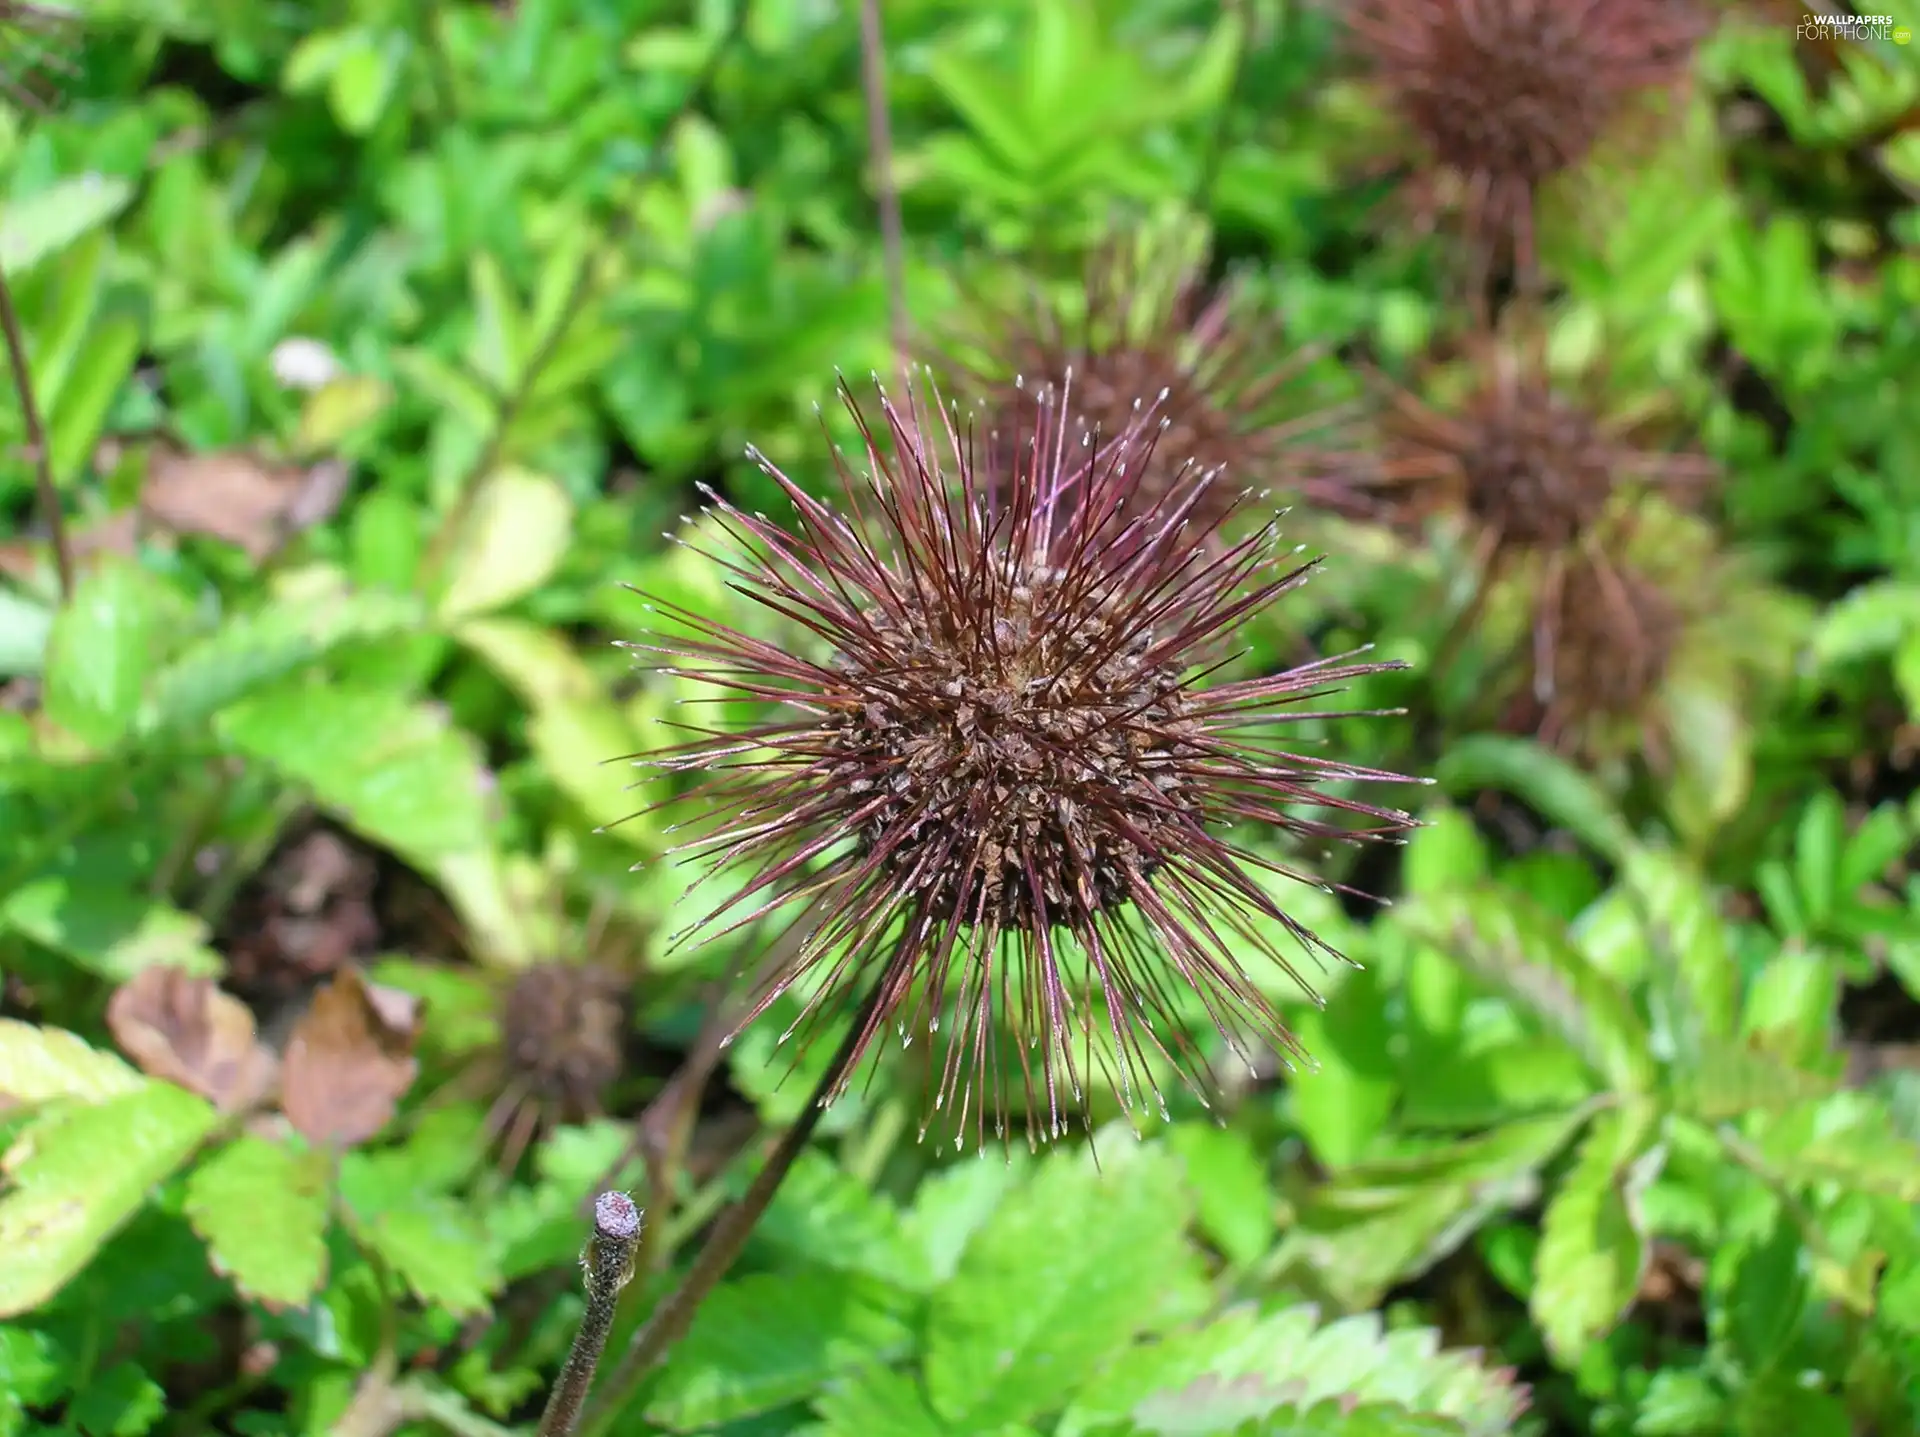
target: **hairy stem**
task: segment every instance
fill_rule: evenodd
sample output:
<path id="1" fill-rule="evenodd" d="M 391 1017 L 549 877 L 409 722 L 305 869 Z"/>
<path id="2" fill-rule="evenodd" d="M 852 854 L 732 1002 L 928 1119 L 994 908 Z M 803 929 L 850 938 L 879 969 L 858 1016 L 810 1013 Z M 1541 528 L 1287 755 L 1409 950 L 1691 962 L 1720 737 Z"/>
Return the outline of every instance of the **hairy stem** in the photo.
<path id="1" fill-rule="evenodd" d="M 603 1191 L 594 1202 L 594 1230 L 583 1254 L 587 1293 L 586 1310 L 559 1379 L 552 1392 L 538 1428 L 538 1437 L 568 1437 L 574 1430 L 614 1320 L 619 1294 L 632 1276 L 643 1223 L 642 1215 L 627 1195 Z"/>
<path id="2" fill-rule="evenodd" d="M 862 0 L 860 12 L 862 80 L 868 126 L 869 156 L 879 213 L 890 331 L 897 365 L 905 382 L 911 359 L 904 272 L 904 227 L 893 161 L 883 35 L 879 0 Z"/>
<path id="3" fill-rule="evenodd" d="M 51 469 L 50 446 L 35 396 L 22 328 L 4 274 L 0 272 L 0 321 L 34 464 L 37 494 L 54 551 L 62 602 L 70 598 L 74 587 L 74 564 L 59 497 Z"/>
<path id="4" fill-rule="evenodd" d="M 731 1267 L 815 1131 L 826 1106 L 842 1088 L 852 1066 L 878 1024 L 882 986 L 877 982 L 851 1023 L 839 1049 L 797 1119 L 783 1135 L 744 1195 L 721 1214 L 682 1282 L 657 1307 L 635 1334 L 590 1415 L 586 1431 L 598 1437 L 644 1378 L 687 1332 L 698 1309 Z"/>

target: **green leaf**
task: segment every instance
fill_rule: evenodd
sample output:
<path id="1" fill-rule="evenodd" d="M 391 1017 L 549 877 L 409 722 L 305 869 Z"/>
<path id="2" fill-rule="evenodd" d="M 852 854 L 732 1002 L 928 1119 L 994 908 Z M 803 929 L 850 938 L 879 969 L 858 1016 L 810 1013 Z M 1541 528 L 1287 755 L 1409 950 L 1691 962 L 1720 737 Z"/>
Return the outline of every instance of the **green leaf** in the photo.
<path id="1" fill-rule="evenodd" d="M 909 1300 L 885 1285 L 853 1274 L 803 1270 L 776 1274 L 757 1274 L 721 1285 L 703 1304 L 686 1339 L 677 1348 L 645 1413 L 649 1421 L 679 1432 L 702 1430 L 779 1408 L 816 1392 L 836 1378 L 899 1357 L 912 1348 Z"/>
<path id="2" fill-rule="evenodd" d="M 88 173 L 67 178 L 24 198 L 10 199 L 0 214 L 0 270 L 15 279 L 39 262 L 113 219 L 133 198 L 134 186 L 122 177 Z"/>
<path id="3" fill-rule="evenodd" d="M 910 1376 L 876 1365 L 868 1365 L 847 1379 L 829 1387 L 812 1405 L 825 1421 L 820 1437 L 929 1437 L 957 1437 L 930 1409 L 921 1386 Z"/>
<path id="4" fill-rule="evenodd" d="M 1649 1092 L 1657 1085 L 1658 1071 L 1647 1030 L 1628 993 L 1599 970 L 1571 943 L 1558 923 L 1518 895 L 1490 886 L 1431 895 L 1396 910 L 1395 922 L 1460 958 L 1485 978 L 1504 989 L 1567 1039 L 1618 1091 Z"/>
<path id="5" fill-rule="evenodd" d="M 11 1185 L 0 1200 L 0 1317 L 19 1315 L 44 1303 L 72 1279 L 158 1184 L 184 1164 L 220 1120 L 214 1106 L 171 1084 L 151 1082 L 92 1106 L 54 1108 L 34 1122 L 16 1140 L 1 1164 Z"/>
<path id="6" fill-rule="evenodd" d="M 1798 1106 L 1766 1121 L 1758 1142 L 1761 1150 L 1780 1172 L 1801 1183 L 1834 1183 L 1859 1192 L 1880 1193 L 1908 1203 L 1920 1202 L 1920 1148 L 1895 1131 L 1885 1105 L 1867 1091 L 1848 1091 Z"/>
<path id="7" fill-rule="evenodd" d="M 1349 1307 L 1371 1306 L 1394 1284 L 1418 1275 L 1458 1247 L 1491 1218 L 1532 1202 L 1539 1194 L 1538 1170 L 1555 1156 L 1587 1120 L 1587 1107 L 1508 1122 L 1474 1138 L 1436 1142 L 1407 1156 L 1359 1163 L 1313 1189 L 1284 1240 L 1280 1267 L 1305 1266 L 1308 1281 Z"/>
<path id="8" fill-rule="evenodd" d="M 353 1227 L 363 1243 L 383 1258 L 420 1301 L 457 1317 L 483 1312 L 502 1283 L 495 1254 L 477 1215 L 448 1198 L 426 1195 L 366 1217 L 354 1216 Z"/>
<path id="9" fill-rule="evenodd" d="M 44 712 L 49 719 L 97 750 L 109 749 L 128 733 L 138 713 L 146 683 L 162 643 L 164 619 L 155 592 L 155 581 L 130 563 L 107 558 L 78 582 L 72 600 L 56 614 L 49 639 L 45 673 Z"/>
<path id="10" fill-rule="evenodd" d="M 208 944 L 209 926 L 197 915 L 113 885 L 57 876 L 36 881 L 14 891 L 0 906 L 0 931 L 20 935 L 59 953 L 93 973 L 118 984 L 151 966 L 175 966 L 195 975 L 216 975 L 224 971 L 224 961 Z"/>
<path id="11" fill-rule="evenodd" d="M 94 1049 L 72 1033 L 56 1028 L 44 1028 L 13 1019 L 0 1018 L 0 1097 L 9 1105 L 31 1106 L 63 1098 L 94 1104 L 144 1088 L 147 1080 L 116 1055 Z"/>
<path id="12" fill-rule="evenodd" d="M 258 689 L 290 675 L 346 642 L 410 631 L 425 620 L 420 605 L 412 598 L 377 592 L 354 592 L 330 589 L 308 599 L 282 602 L 229 619 L 213 634 L 188 648 L 157 674 L 151 687 L 151 700 L 141 718 L 142 731 L 151 732 L 197 724 Z"/>
<path id="13" fill-rule="evenodd" d="M 1128 1416 L 1146 1432 L 1228 1432 L 1243 1420 L 1311 1410 L 1325 1401 L 1396 1408 L 1399 1416 L 1451 1420 L 1450 1430 L 1485 1437 L 1507 1432 L 1526 1406 L 1526 1394 L 1509 1372 L 1482 1367 L 1477 1351 L 1442 1351 L 1439 1334 L 1431 1328 L 1403 1328 L 1387 1333 L 1379 1313 L 1363 1313 L 1322 1324 L 1317 1308 L 1302 1304 L 1261 1317 L 1237 1308 L 1199 1328 L 1122 1356 L 1079 1396 L 1062 1420 L 1056 1437 L 1080 1437 Z"/>
<path id="14" fill-rule="evenodd" d="M 1174 1128 L 1167 1137 L 1171 1147 L 1182 1158 L 1196 1205 L 1199 1231 L 1233 1264 L 1249 1266 L 1265 1254 L 1274 1240 L 1276 1223 L 1275 1201 L 1267 1169 L 1248 1134 L 1235 1128 L 1219 1128 L 1209 1124 L 1187 1123 Z"/>
<path id="15" fill-rule="evenodd" d="M 1920 629 L 1920 582 L 1886 578 L 1856 586 L 1827 610 L 1811 638 L 1811 651 L 1816 662 L 1824 668 L 1892 651 L 1907 634 Z"/>
<path id="16" fill-rule="evenodd" d="M 365 836 L 424 867 L 440 857 L 481 846 L 487 826 L 485 783 L 475 742 L 431 711 L 386 690 L 300 684 L 273 690 L 226 709 L 216 718 L 216 730 L 235 751 L 262 762 L 311 791 L 317 800 Z"/>
<path id="17" fill-rule="evenodd" d="M 661 848 L 661 820 L 644 812 L 650 800 L 641 793 L 631 758 L 642 747 L 621 712 L 603 698 L 579 700 L 560 699 L 535 707 L 527 721 L 527 741 L 543 772 L 564 794 L 573 799 L 588 820 L 643 851 L 656 854 Z"/>
<path id="18" fill-rule="evenodd" d="M 166 1390 L 133 1361 L 121 1361 L 97 1376 L 74 1399 L 66 1415 L 68 1420 L 89 1437 L 143 1437 L 166 1415 L 168 1407 Z"/>
<path id="19" fill-rule="evenodd" d="M 1453 743 L 1436 768 L 1435 778 L 1450 795 L 1463 796 L 1489 789 L 1506 790 L 1525 801 L 1551 821 L 1567 828 L 1601 855 L 1618 862 L 1634 844 L 1633 834 L 1599 785 L 1565 760 L 1532 742 L 1496 735 L 1472 735 Z"/>
<path id="20" fill-rule="evenodd" d="M 436 610 L 443 625 L 502 609 L 540 586 L 551 576 L 566 552 L 572 536 L 573 506 L 565 491 L 552 478 L 509 467 L 487 478 L 472 498 L 454 550 L 447 585 Z"/>
<path id="21" fill-rule="evenodd" d="M 1566 1365 L 1577 1360 L 1588 1341 L 1611 1329 L 1636 1295 L 1645 1270 L 1649 1247 L 1639 1213 L 1638 1196 L 1663 1154 L 1647 1146 L 1654 1132 L 1651 1117 L 1637 1109 L 1612 1109 L 1597 1116 L 1572 1169 L 1545 1211 L 1530 1305 L 1535 1321 L 1557 1360 Z"/>
<path id="22" fill-rule="evenodd" d="M 185 1211 L 196 1232 L 208 1243 L 213 1262 L 245 1295 L 274 1307 L 303 1306 L 322 1283 L 326 1269 L 325 1233 L 328 1219 L 329 1171 L 325 1153 L 295 1153 L 282 1144 L 243 1135 L 196 1168 L 188 1181 Z"/>
<path id="23" fill-rule="evenodd" d="M 1182 1239 L 1187 1207 L 1177 1164 L 1160 1148 L 1126 1150 L 1102 1172 L 1079 1155 L 1050 1155 L 1027 1186 L 1009 1197 L 972 1239 L 953 1280 L 935 1295 L 927 1326 L 925 1378 L 931 1405 L 949 1424 L 975 1431 L 1052 1412 L 1077 1394 L 1110 1353 L 1150 1325 L 1162 1296 L 1188 1274 L 1190 1258 Z"/>
<path id="24" fill-rule="evenodd" d="M 935 1282 L 924 1252 L 910 1240 L 901 1213 L 890 1202 L 818 1152 L 808 1152 L 793 1166 L 770 1207 L 754 1231 L 753 1242 L 770 1244 L 820 1268 L 864 1274 L 906 1291 L 927 1291 Z"/>
<path id="25" fill-rule="evenodd" d="M 1799 1229 L 1783 1219 L 1776 1219 L 1765 1238 L 1725 1255 L 1732 1279 L 1714 1307 L 1746 1372 L 1764 1371 L 1786 1351 L 1799 1329 L 1808 1286 L 1802 1267 L 1803 1246 Z"/>
<path id="26" fill-rule="evenodd" d="M 1705 880 L 1683 857 L 1669 852 L 1641 850 L 1628 855 L 1624 874 L 1627 884 L 1645 908 L 1655 934 L 1701 1033 L 1708 1038 L 1727 1038 L 1735 1032 L 1739 1022 L 1740 974 L 1727 929 Z"/>

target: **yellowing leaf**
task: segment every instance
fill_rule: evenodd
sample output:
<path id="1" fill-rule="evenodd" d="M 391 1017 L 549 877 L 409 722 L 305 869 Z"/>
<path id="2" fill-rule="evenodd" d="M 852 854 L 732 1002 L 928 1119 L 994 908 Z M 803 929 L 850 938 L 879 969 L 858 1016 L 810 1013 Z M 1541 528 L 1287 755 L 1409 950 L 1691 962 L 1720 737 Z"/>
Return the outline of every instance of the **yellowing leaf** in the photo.
<path id="1" fill-rule="evenodd" d="M 98 1102 L 143 1088 L 146 1080 L 118 1056 L 92 1048 L 74 1034 L 57 1028 L 45 1028 L 12 1019 L 0 1019 L 0 1109 L 14 1105 L 38 1104 L 61 1098 Z"/>
<path id="2" fill-rule="evenodd" d="M 448 623 L 501 609 L 540 586 L 551 575 L 565 553 L 572 534 L 573 505 L 563 489 L 553 479 L 518 468 L 505 468 L 488 477 L 473 497 L 456 542 L 448 583 L 437 608 L 442 621 Z"/>
<path id="3" fill-rule="evenodd" d="M 216 1110 L 202 1099 L 169 1084 L 152 1081 L 94 1106 L 53 1110 L 28 1128 L 7 1153 L 3 1165 L 10 1186 L 0 1201 L 0 1317 L 12 1317 L 44 1304 L 77 1274 L 156 1186 L 184 1164 L 219 1121 Z"/>

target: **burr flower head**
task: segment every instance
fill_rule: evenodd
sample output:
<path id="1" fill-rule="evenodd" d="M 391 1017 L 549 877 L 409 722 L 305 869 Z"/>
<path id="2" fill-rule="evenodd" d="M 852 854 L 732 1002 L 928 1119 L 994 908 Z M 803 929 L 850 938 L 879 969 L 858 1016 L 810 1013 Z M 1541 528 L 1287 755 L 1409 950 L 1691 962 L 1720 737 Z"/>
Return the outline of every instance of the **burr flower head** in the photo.
<path id="1" fill-rule="evenodd" d="M 1396 776 L 1281 750 L 1272 735 L 1310 698 L 1389 664 L 1320 660 L 1285 673 L 1211 683 L 1240 626 L 1303 581 L 1312 566 L 1271 567 L 1271 528 L 1225 551 L 1202 548 L 1196 523 L 1215 476 L 1192 468 L 1142 502 L 1134 489 L 1165 429 L 1152 403 L 1136 407 L 1118 433 L 1083 429 L 1068 376 L 1059 391 L 1026 396 L 1002 455 L 982 473 L 951 414 L 880 396 L 878 426 L 844 393 L 863 440 L 859 464 L 840 461 L 841 506 L 832 510 L 762 461 L 795 510 L 791 530 L 715 498 L 709 517 L 723 544 L 711 553 L 742 593 L 790 623 L 815 651 L 799 653 L 656 601 L 677 631 L 641 645 L 724 694 L 773 701 L 786 713 L 745 733 L 709 733 L 650 762 L 700 779 L 682 799 L 702 814 L 686 856 L 746 880 L 688 939 L 781 913 L 801 926 L 795 954 L 767 979 L 748 1021 L 790 990 L 803 1002 L 791 1033 L 862 995 L 879 995 L 860 1050 L 932 1033 L 929 1086 L 960 1140 L 1002 1123 L 1017 1085 L 1031 1141 L 1055 1137 L 1101 1077 L 1131 1110 L 1160 1095 L 1160 1077 L 1175 1074 L 1204 1097 L 1211 1071 L 1182 1019 L 1203 1013 L 1243 1055 L 1254 1041 L 1296 1047 L 1242 960 L 1288 963 L 1258 923 L 1263 918 L 1324 950 L 1255 877 L 1261 871 L 1298 876 L 1241 844 L 1259 824 L 1318 839 L 1396 834 L 1412 819 L 1329 788 Z"/>
<path id="2" fill-rule="evenodd" d="M 1125 502 L 1130 512 L 1143 512 L 1180 483 L 1185 465 L 1225 475 L 1200 493 L 1192 520 L 1209 544 L 1221 541 L 1220 521 L 1236 508 L 1238 486 L 1298 487 L 1351 445 L 1350 413 L 1313 395 L 1308 367 L 1319 355 L 1288 344 L 1278 313 L 1262 304 L 1242 277 L 1211 287 L 1207 281 L 1207 251 L 1190 232 L 1166 224 L 1124 228 L 1116 224 L 1089 254 L 1076 295 L 1069 300 L 1030 286 L 1013 302 L 973 295 L 971 312 L 946 348 L 966 392 L 985 403 L 990 425 L 1009 430 L 998 442 L 1010 442 L 1028 388 L 1056 385 L 1071 371 L 1072 416 L 1083 428 L 1114 437 L 1135 421 L 1137 400 L 1158 394 L 1162 431 Z"/>
<path id="3" fill-rule="evenodd" d="M 1465 236 L 1484 265 L 1510 258 L 1529 269 L 1533 260 L 1536 197 L 1544 184 L 1581 164 L 1650 92 L 1674 86 L 1687 75 L 1694 50 L 1711 28 L 1708 7 L 1694 0 L 1354 0 L 1344 8 L 1349 31 L 1386 104 L 1410 134 L 1424 163 L 1416 182 L 1420 207 L 1430 215 L 1443 208 L 1458 209 Z"/>
<path id="4" fill-rule="evenodd" d="M 1592 725 L 1633 719 L 1641 715 L 1666 675 L 1680 641 L 1685 617 L 1680 603 L 1658 583 L 1629 563 L 1612 561 L 1603 554 L 1591 552 L 1570 562 L 1545 597 L 1546 610 L 1537 631 L 1545 640 L 1535 644 L 1531 690 L 1540 710 L 1539 734 L 1548 744 L 1577 746 L 1584 730 Z"/>
<path id="5" fill-rule="evenodd" d="M 506 988 L 500 1003 L 501 1042 L 511 1089 L 547 1107 L 557 1116 L 575 1117 L 599 1113 L 603 1093 L 622 1075 L 627 1014 L 622 983 L 612 974 L 594 966 L 565 962 L 545 962 L 527 968 Z"/>
<path id="6" fill-rule="evenodd" d="M 1521 338 L 1482 335 L 1472 343 L 1465 395 L 1445 404 L 1429 404 L 1405 389 L 1388 389 L 1378 458 L 1310 491 L 1309 499 L 1343 516 L 1413 527 L 1440 513 L 1464 523 L 1488 572 L 1504 569 L 1516 557 L 1561 554 L 1596 532 L 1609 516 L 1659 491 L 1679 497 L 1711 479 L 1715 468 L 1703 457 L 1654 445 L 1649 415 L 1613 407 L 1597 371 L 1569 380 L 1550 372 L 1543 338 L 1536 331 Z"/>

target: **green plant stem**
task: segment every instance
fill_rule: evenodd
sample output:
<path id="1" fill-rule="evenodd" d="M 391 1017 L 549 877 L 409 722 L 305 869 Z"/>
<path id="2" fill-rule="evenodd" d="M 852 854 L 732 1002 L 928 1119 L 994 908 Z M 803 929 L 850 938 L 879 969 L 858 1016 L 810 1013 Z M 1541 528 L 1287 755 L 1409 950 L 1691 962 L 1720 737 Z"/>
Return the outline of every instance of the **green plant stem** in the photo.
<path id="1" fill-rule="evenodd" d="M 784 1180 L 813 1135 L 828 1103 L 844 1084 L 851 1067 L 877 1021 L 883 988 L 877 982 L 855 1015 L 839 1048 L 800 1114 L 779 1141 L 744 1195 L 721 1215 L 681 1283 L 659 1305 L 637 1331 L 589 1417 L 586 1430 L 593 1437 L 603 1437 L 611 1420 L 645 1377 L 687 1332 L 697 1311 L 735 1261 Z"/>
<path id="2" fill-rule="evenodd" d="M 562 1371 L 538 1426 L 538 1437 L 566 1437 L 574 1430 L 614 1320 L 619 1294 L 632 1276 L 644 1217 L 625 1194 L 603 1191 L 595 1201 L 594 1231 L 583 1254 L 587 1293 L 587 1307 Z"/>
<path id="3" fill-rule="evenodd" d="M 33 460 L 37 494 L 54 552 L 61 600 L 64 604 L 71 597 L 75 582 L 74 562 L 51 466 L 49 441 L 34 393 L 24 336 L 4 273 L 0 273 L 0 320 Z"/>

